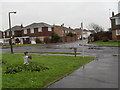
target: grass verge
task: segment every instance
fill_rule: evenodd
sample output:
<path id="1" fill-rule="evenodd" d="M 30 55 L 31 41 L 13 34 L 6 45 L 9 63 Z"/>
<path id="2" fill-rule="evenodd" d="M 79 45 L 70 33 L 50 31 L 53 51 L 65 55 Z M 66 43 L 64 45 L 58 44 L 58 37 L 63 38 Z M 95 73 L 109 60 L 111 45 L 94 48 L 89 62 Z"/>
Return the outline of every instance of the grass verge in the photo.
<path id="1" fill-rule="evenodd" d="M 42 71 L 40 72 L 36 72 L 24 71 L 14 74 L 7 74 L 3 73 L 2 76 L 2 87 L 5 88 L 41 88 L 46 86 L 63 77 L 69 73 L 77 69 L 83 65 L 89 62 L 95 58 L 91 57 L 83 57 L 85 58 L 81 57 L 67 56 L 42 56 L 32 55 L 32 59 L 30 60 L 30 64 L 35 63 L 39 64 L 40 65 L 46 65 L 44 66 L 49 67 L 49 70 Z M 2 67 L 3 72 L 5 71 L 7 66 L 21 64 L 23 64 L 22 54 L 3 54 L 3 56 L 2 60 L 5 62 Z M 24 84 L 23 82 L 24 80 Z"/>
<path id="2" fill-rule="evenodd" d="M 97 41 L 89 43 L 90 44 L 100 44 L 97 46 L 105 46 L 112 47 L 116 47 L 120 46 L 120 41 L 116 41 L 110 40 L 107 42 Z"/>
<path id="3" fill-rule="evenodd" d="M 40 44 L 25 44 L 13 45 L 13 47 L 18 47 L 27 46 L 31 46 L 40 45 L 44 45 L 44 43 Z M 5 45 L 7 46 L 2 46 L 2 48 L 10 48 L 10 45 Z"/>

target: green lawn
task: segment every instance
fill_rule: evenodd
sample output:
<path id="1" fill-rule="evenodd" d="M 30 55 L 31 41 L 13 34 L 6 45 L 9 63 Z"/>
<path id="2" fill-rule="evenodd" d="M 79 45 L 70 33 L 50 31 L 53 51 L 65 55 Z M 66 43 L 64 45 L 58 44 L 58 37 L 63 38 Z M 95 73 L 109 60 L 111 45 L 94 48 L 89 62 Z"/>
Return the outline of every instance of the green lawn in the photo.
<path id="1" fill-rule="evenodd" d="M 38 44 L 25 44 L 13 45 L 13 47 L 18 47 L 27 46 L 40 45 L 44 45 L 44 43 L 40 43 Z M 2 46 L 2 48 L 10 48 L 10 45 L 5 45 L 7 46 Z"/>
<path id="2" fill-rule="evenodd" d="M 35 67 L 35 64 L 43 65 L 49 68 L 48 70 L 37 72 L 36 71 L 32 72 L 28 71 L 24 71 L 13 74 L 5 74 L 6 67 L 11 66 L 12 64 L 12 66 L 20 64 L 21 66 L 23 63 L 22 54 L 3 54 L 3 55 L 2 59 L 4 63 L 5 62 L 2 67 L 3 72 L 2 79 L 2 87 L 5 88 L 41 88 L 46 86 L 63 77 L 69 73 L 77 69 L 86 63 L 87 63 L 94 59 L 93 57 L 82 57 L 76 56 L 78 57 L 70 56 L 42 56 L 32 55 L 32 59 L 30 60 L 30 64 L 32 67 L 33 63 Z"/>
<path id="3" fill-rule="evenodd" d="M 108 42 L 97 41 L 89 43 L 90 44 L 101 44 L 97 46 L 111 46 L 109 47 L 116 46 L 120 46 L 120 41 L 118 42 L 119 41 L 114 42 L 113 40 L 109 40 Z"/>

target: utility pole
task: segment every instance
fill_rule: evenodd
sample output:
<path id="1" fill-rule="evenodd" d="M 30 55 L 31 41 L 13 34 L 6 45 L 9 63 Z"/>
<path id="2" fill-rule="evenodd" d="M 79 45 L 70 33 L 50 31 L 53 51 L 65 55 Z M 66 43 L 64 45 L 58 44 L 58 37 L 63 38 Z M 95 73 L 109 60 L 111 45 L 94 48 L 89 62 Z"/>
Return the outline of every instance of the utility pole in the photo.
<path id="1" fill-rule="evenodd" d="M 11 54 L 13 54 L 13 50 L 12 41 L 12 36 L 11 25 L 11 21 L 10 14 L 12 13 L 16 14 L 16 12 L 9 12 L 9 24 L 10 36 L 10 42 Z"/>

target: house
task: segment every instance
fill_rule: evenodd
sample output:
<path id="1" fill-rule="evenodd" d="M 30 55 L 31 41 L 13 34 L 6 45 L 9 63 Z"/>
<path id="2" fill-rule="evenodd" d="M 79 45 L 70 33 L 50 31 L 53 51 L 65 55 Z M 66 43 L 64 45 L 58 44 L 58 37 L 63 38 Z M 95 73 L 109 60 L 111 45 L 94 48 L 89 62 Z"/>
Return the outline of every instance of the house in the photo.
<path id="1" fill-rule="evenodd" d="M 0 31 L 0 45 L 3 45 L 3 33 L 4 32 Z"/>
<path id="2" fill-rule="evenodd" d="M 23 29 L 22 25 L 20 26 L 15 26 L 11 28 L 11 33 L 12 31 L 11 35 L 12 33 L 12 43 L 15 44 L 16 44 L 16 39 L 19 39 L 20 41 L 21 42 L 18 43 L 23 44 L 21 41 L 23 41 L 21 40 L 22 34 L 22 27 Z M 8 29 L 4 31 L 5 36 L 4 41 L 5 44 L 9 44 L 10 42 L 10 35 L 11 37 L 10 33 L 10 29 Z"/>
<path id="3" fill-rule="evenodd" d="M 57 25 L 53 25 L 53 31 L 57 34 L 59 35 L 57 36 L 63 37 L 67 36 L 68 33 L 76 34 L 75 30 L 70 27 L 69 28 L 65 27 L 64 26 L 64 25 L 59 26 Z"/>
<path id="4" fill-rule="evenodd" d="M 77 37 L 78 40 L 82 38 L 82 32 L 81 28 L 76 28 L 74 29 L 76 34 L 78 38 Z"/>
<path id="5" fill-rule="evenodd" d="M 33 44 L 40 43 L 46 43 L 50 42 L 51 37 L 53 33 L 52 26 L 48 24 L 41 22 L 43 23 L 33 23 L 29 25 L 27 25 L 27 26 L 23 28 L 22 33 L 23 44 L 29 44 L 29 43 Z"/>
<path id="6" fill-rule="evenodd" d="M 53 25 L 53 29 L 54 33 L 55 33 L 61 38 L 62 42 L 68 42 L 77 40 L 77 38 L 75 30 L 70 27 L 68 28 L 64 26 L 64 24 L 60 26 L 56 25 Z M 71 37 L 68 35 L 72 34 L 74 36 Z"/>
<path id="7" fill-rule="evenodd" d="M 83 29 L 83 36 L 84 38 L 88 38 L 90 35 L 91 34 L 94 32 L 91 30 L 89 30 Z"/>
<path id="8" fill-rule="evenodd" d="M 119 13 L 115 15 L 114 16 L 114 12 L 112 12 L 112 17 L 110 17 L 111 23 L 112 37 L 113 40 L 120 40 L 120 13 Z"/>

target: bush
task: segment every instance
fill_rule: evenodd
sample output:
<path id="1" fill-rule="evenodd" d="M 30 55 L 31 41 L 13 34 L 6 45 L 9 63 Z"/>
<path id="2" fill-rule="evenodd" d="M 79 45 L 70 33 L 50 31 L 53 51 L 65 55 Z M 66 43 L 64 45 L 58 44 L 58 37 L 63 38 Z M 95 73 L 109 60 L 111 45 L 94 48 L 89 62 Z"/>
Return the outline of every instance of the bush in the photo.
<path id="1" fill-rule="evenodd" d="M 42 43 L 42 41 L 38 38 L 36 38 L 36 43 Z"/>
<path id="2" fill-rule="evenodd" d="M 73 37 L 74 35 L 74 34 L 70 32 L 71 33 L 66 34 L 66 36 Z"/>
<path id="3" fill-rule="evenodd" d="M 51 42 L 54 43 L 60 42 L 60 37 L 55 33 L 52 34 Z"/>
<path id="4" fill-rule="evenodd" d="M 9 74 L 13 74 L 24 71 L 30 71 L 31 72 L 35 71 L 39 72 L 42 71 L 50 69 L 49 68 L 43 65 L 33 64 L 26 65 L 22 64 L 17 64 L 19 65 L 13 65 L 7 66 L 5 72 L 2 73 Z"/>
<path id="5" fill-rule="evenodd" d="M 20 43 L 20 41 L 17 37 L 17 39 L 15 39 L 15 43 Z"/>
<path id="6" fill-rule="evenodd" d="M 94 37 L 94 41 L 99 41 L 99 40 L 103 40 L 106 41 L 106 40 L 108 41 L 108 40 L 112 40 L 112 32 L 111 31 L 103 32 L 103 31 L 96 33 L 93 34 L 93 37 Z M 107 40 L 107 39 L 109 39 Z M 104 38 L 103 38 L 104 37 Z"/>

